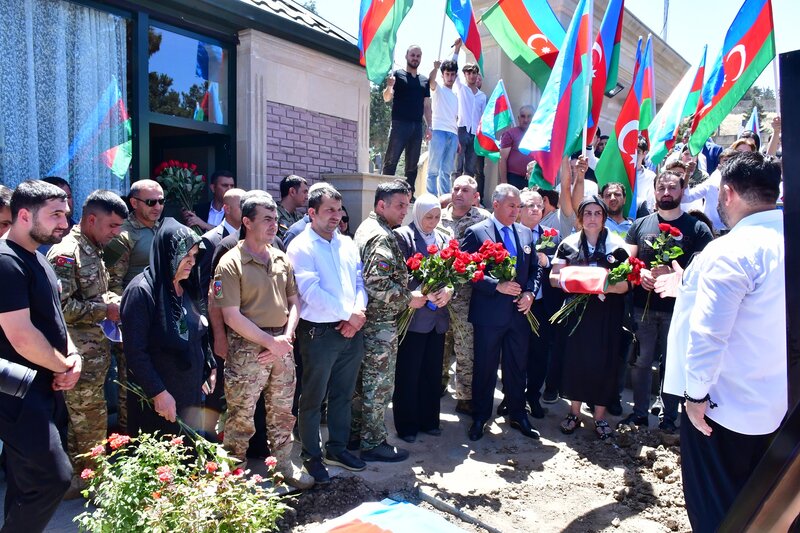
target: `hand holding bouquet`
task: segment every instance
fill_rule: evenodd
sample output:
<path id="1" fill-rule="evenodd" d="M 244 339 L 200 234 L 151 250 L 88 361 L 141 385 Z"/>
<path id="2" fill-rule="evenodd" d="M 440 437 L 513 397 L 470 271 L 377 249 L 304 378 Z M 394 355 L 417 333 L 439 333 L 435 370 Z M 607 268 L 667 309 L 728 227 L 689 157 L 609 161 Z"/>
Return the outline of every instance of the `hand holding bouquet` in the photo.
<path id="1" fill-rule="evenodd" d="M 659 223 L 658 226 L 660 232 L 654 241 L 645 240 L 645 244 L 649 246 L 654 252 L 655 256 L 654 260 L 649 263 L 652 270 L 662 266 L 670 265 L 671 261 L 683 255 L 685 251 L 675 244 L 682 240 L 682 232 L 677 228 L 666 223 Z M 648 291 L 647 299 L 644 311 L 642 317 L 643 321 L 648 311 L 652 291 Z"/>
<path id="2" fill-rule="evenodd" d="M 487 267 L 492 266 L 487 271 L 487 275 L 501 282 L 514 282 L 516 278 L 516 257 L 512 257 L 506 249 L 503 244 L 499 242 L 495 243 L 487 239 L 482 245 L 478 253 L 483 257 L 483 262 Z M 539 336 L 539 325 L 538 321 L 530 309 L 524 315 L 534 333 Z M 515 298 L 515 302 L 519 301 L 521 295 Z"/>
<path id="3" fill-rule="evenodd" d="M 197 165 L 175 160 L 167 160 L 156 167 L 153 172 L 156 181 L 162 186 L 167 200 L 177 203 L 182 210 L 191 211 L 194 205 L 201 200 L 205 188 L 206 178 L 202 175 L 197 173 Z M 203 232 L 199 227 L 193 225 L 193 229 L 199 234 Z"/>

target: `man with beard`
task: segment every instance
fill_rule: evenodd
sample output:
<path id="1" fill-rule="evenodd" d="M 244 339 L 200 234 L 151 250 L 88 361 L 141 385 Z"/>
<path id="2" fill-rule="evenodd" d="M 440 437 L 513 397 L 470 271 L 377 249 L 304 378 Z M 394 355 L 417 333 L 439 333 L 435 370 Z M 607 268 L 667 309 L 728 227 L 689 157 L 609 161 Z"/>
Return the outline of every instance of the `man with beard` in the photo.
<path id="1" fill-rule="evenodd" d="M 0 358 L 25 367 L 35 373 L 26 391 L 20 394 L 0 393 L 0 434 L 6 453 L 6 488 L 3 531 L 38 532 L 44 530 L 69 486 L 72 468 L 62 445 L 54 414 L 57 402 L 62 400 L 58 391 L 72 389 L 79 380 L 83 360 L 69 337 L 59 299 L 59 283 L 53 270 L 37 249 L 41 244 L 58 244 L 67 232 L 67 195 L 56 186 L 40 181 L 29 180 L 21 183 L 11 197 L 12 225 L 6 240 L 0 240 L 0 277 L 5 285 L 0 304 Z"/>
<path id="2" fill-rule="evenodd" d="M 423 114 L 428 128 L 425 136 L 426 140 L 431 140 L 432 132 L 432 116 L 428 78 L 417 73 L 422 54 L 420 46 L 413 45 L 408 48 L 406 55 L 406 68 L 397 70 L 387 78 L 387 85 L 382 94 L 384 102 L 392 102 L 392 121 L 382 174 L 394 176 L 401 153 L 405 152 L 405 176 L 413 197 L 422 140 L 422 122 Z"/>
<path id="3" fill-rule="evenodd" d="M 681 425 L 681 467 L 687 513 L 694 532 L 716 531 L 772 440 L 787 411 L 786 304 L 783 213 L 775 208 L 781 177 L 780 164 L 773 158 L 756 153 L 738 154 L 721 166 L 719 213 L 730 233 L 714 241 L 692 263 L 686 271 L 659 278 L 655 289 L 663 296 L 677 296 L 674 317 L 668 335 L 669 351 L 664 390 L 687 399 Z"/>
<path id="4" fill-rule="evenodd" d="M 649 426 L 648 415 L 653 362 L 657 354 L 666 354 L 666 339 L 674 305 L 674 298 L 663 299 L 649 296 L 657 277 L 672 272 L 668 264 L 641 270 L 642 284 L 634 288 L 634 319 L 638 322 L 636 334 L 639 345 L 639 354 L 634 363 L 631 372 L 634 395 L 634 408 L 632 413 L 620 421 L 620 425 Z M 680 230 L 681 236 L 672 238 L 668 243 L 667 247 L 678 246 L 684 251 L 677 261 L 684 269 L 695 255 L 701 251 L 713 238 L 710 230 L 704 223 L 682 211 L 681 202 L 684 185 L 684 176 L 667 171 L 657 176 L 654 183 L 656 206 L 656 212 L 634 222 L 626 237 L 626 242 L 631 245 L 631 255 L 638 257 L 650 267 L 655 259 L 655 251 L 647 244 L 654 242 L 661 232 L 658 224 L 667 224 Z M 671 433 L 677 429 L 675 424 L 680 397 L 664 393 L 661 398 L 664 406 L 659 427 L 663 431 Z"/>
<path id="5" fill-rule="evenodd" d="M 609 182 L 602 187 L 600 194 L 608 209 L 608 218 L 604 226 L 609 230 L 619 234 L 624 238 L 632 226 L 633 221 L 623 215 L 623 211 L 626 200 L 626 192 L 624 187 L 621 183 L 615 182 Z"/>

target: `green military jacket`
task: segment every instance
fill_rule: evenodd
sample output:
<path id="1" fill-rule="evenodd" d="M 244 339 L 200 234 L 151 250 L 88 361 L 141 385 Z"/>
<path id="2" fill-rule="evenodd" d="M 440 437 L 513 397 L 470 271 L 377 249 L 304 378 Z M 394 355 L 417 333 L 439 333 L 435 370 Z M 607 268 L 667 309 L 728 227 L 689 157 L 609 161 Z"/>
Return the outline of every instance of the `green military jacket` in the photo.
<path id="1" fill-rule="evenodd" d="M 296 211 L 291 213 L 280 204 L 277 205 L 278 221 L 278 226 L 277 237 L 283 240 L 289 228 L 296 222 L 303 218 L 303 214 Z"/>
<path id="2" fill-rule="evenodd" d="M 105 247 L 104 254 L 104 261 L 109 272 L 110 280 L 109 284 L 110 290 L 121 296 L 124 290 L 133 278 L 144 270 L 149 264 L 153 238 L 161 223 L 160 219 L 152 228 L 143 225 L 136 217 L 132 211 L 122 226 L 120 234 Z"/>
<path id="3" fill-rule="evenodd" d="M 411 292 L 407 287 L 408 272 L 403 254 L 386 219 L 372 211 L 368 217 L 358 228 L 355 234 L 355 242 L 358 247 L 363 264 L 362 273 L 365 289 L 368 295 L 368 301 L 366 313 L 368 320 L 380 322 L 390 322 L 396 320 L 401 312 L 407 308 L 411 298 Z"/>
<path id="4" fill-rule="evenodd" d="M 121 298 L 109 290 L 109 275 L 103 261 L 103 251 L 88 239 L 82 232 L 80 226 L 76 224 L 61 242 L 52 246 L 48 252 L 47 259 L 53 267 L 61 286 L 60 297 L 65 320 L 69 328 L 95 328 L 99 332 L 96 325 L 106 317 L 108 303 L 119 303 Z"/>
<path id="5" fill-rule="evenodd" d="M 442 212 L 440 225 L 448 230 L 453 237 L 461 242 L 463 240 L 466 230 L 473 225 L 478 223 L 490 217 L 490 213 L 484 209 L 473 206 L 465 215 L 458 219 L 454 218 L 452 205 L 448 205 Z"/>

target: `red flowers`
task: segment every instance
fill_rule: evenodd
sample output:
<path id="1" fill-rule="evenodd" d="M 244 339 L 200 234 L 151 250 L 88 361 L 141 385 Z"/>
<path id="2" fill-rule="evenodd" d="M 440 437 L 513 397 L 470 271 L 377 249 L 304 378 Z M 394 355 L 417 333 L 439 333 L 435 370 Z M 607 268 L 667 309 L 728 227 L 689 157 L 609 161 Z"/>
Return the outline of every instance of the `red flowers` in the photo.
<path id="1" fill-rule="evenodd" d="M 174 475 L 171 470 L 170 466 L 161 466 L 156 469 L 156 473 L 160 482 L 164 483 L 170 483 L 174 479 Z"/>
<path id="2" fill-rule="evenodd" d="M 238 477 L 243 475 L 244 474 L 244 470 L 241 468 L 236 468 L 236 469 L 232 471 L 232 475 Z"/>
<path id="3" fill-rule="evenodd" d="M 155 491 L 150 495 L 155 499 L 159 499 L 161 498 L 161 494 L 160 491 Z"/>
<path id="4" fill-rule="evenodd" d="M 447 260 L 453 257 L 457 250 L 455 251 L 451 248 L 446 248 L 441 251 L 440 256 L 443 260 Z"/>
<path id="5" fill-rule="evenodd" d="M 631 267 L 631 272 L 627 276 L 627 281 L 631 282 L 634 285 L 641 285 L 641 271 L 646 265 L 643 261 L 635 257 L 630 257 L 628 261 Z"/>
<path id="6" fill-rule="evenodd" d="M 427 247 L 427 252 L 432 255 L 432 254 L 436 254 L 439 250 L 438 246 L 434 244 L 432 244 Z"/>
<path id="7" fill-rule="evenodd" d="M 672 227 L 670 224 L 664 223 L 659 223 L 658 225 L 659 231 L 669 233 Z"/>
<path id="8" fill-rule="evenodd" d="M 114 450 L 118 449 L 130 442 L 130 437 L 126 435 L 121 435 L 114 432 L 109 438 L 109 446 Z"/>
<path id="9" fill-rule="evenodd" d="M 549 228 L 551 229 L 545 229 L 542 235 L 544 237 L 550 237 L 550 238 L 558 236 L 559 232 L 554 228 Z"/>
<path id="10" fill-rule="evenodd" d="M 682 233 L 678 228 L 674 227 L 671 226 L 669 230 L 670 235 L 673 237 L 681 237 Z"/>
<path id="11" fill-rule="evenodd" d="M 423 256 L 421 253 L 417 253 L 408 259 L 407 258 L 406 264 L 410 271 L 414 271 L 419 270 Z"/>
<path id="12" fill-rule="evenodd" d="M 216 462 L 212 461 L 207 461 L 209 462 L 206 462 L 205 468 L 208 473 L 213 473 L 217 471 L 218 469 L 218 465 Z"/>
<path id="13" fill-rule="evenodd" d="M 95 477 L 95 473 L 92 469 L 87 468 L 82 471 L 80 475 L 81 479 L 86 480 L 93 479 L 91 478 Z"/>
<path id="14" fill-rule="evenodd" d="M 477 282 L 483 280 L 485 276 L 483 270 L 478 270 L 473 274 L 472 281 L 473 282 Z"/>

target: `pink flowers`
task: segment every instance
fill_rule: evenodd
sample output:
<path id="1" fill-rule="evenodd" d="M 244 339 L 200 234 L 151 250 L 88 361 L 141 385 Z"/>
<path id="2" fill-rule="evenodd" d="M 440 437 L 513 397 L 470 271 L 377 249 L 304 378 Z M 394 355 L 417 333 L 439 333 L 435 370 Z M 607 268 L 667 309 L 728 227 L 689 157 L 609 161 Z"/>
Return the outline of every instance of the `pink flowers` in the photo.
<path id="1" fill-rule="evenodd" d="M 265 459 L 265 465 L 269 468 L 274 469 L 277 465 L 277 460 L 274 456 L 270 456 Z"/>
<path id="2" fill-rule="evenodd" d="M 170 442 L 171 445 L 173 446 L 182 445 L 183 443 L 184 436 L 180 436 L 173 438 Z"/>
<path id="3" fill-rule="evenodd" d="M 103 454 L 105 452 L 105 448 L 104 445 L 100 444 L 91 449 L 91 457 L 96 457 Z"/>
<path id="4" fill-rule="evenodd" d="M 87 480 L 91 479 L 95 477 L 95 473 L 92 469 L 86 468 L 81 472 L 80 476 L 82 480 Z"/>
<path id="5" fill-rule="evenodd" d="M 208 461 L 205 466 L 206 471 L 209 473 L 213 473 L 217 471 L 218 469 L 218 465 L 217 463 L 212 461 Z"/>
<path id="6" fill-rule="evenodd" d="M 118 449 L 130 442 L 130 437 L 126 435 L 121 435 L 114 432 L 109 438 L 109 443 L 110 447 L 114 450 Z"/>
<path id="7" fill-rule="evenodd" d="M 156 473 L 160 482 L 164 483 L 169 483 L 173 481 L 174 475 L 171 470 L 170 466 L 161 466 L 156 469 Z"/>

